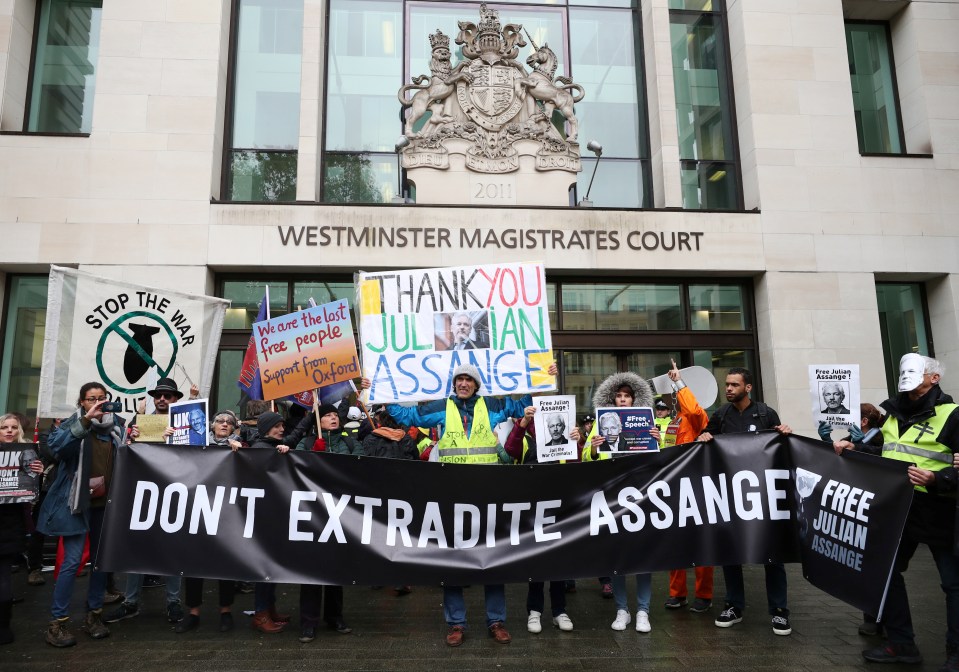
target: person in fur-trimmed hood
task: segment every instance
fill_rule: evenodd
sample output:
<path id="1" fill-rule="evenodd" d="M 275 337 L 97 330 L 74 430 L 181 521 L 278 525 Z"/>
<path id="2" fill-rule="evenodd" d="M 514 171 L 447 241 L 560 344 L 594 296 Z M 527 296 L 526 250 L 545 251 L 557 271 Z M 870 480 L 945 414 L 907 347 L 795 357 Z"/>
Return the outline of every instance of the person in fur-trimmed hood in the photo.
<path id="1" fill-rule="evenodd" d="M 648 382 L 637 374 L 632 372 L 618 372 L 608 377 L 598 386 L 593 398 L 594 408 L 611 407 L 652 407 L 654 399 L 652 390 Z M 651 573 L 636 574 L 636 588 L 637 608 L 635 628 L 637 632 L 646 633 L 651 631 L 649 616 L 651 597 Z M 628 604 L 626 577 L 621 571 L 613 575 L 612 581 L 613 595 L 617 610 L 616 616 L 611 625 L 612 630 L 624 631 L 632 621 Z M 600 459 L 609 459 L 613 456 L 606 438 L 600 431 L 603 427 L 604 416 L 600 415 L 593 427 L 584 447 L 582 458 L 584 462 Z M 658 442 L 661 437 L 658 429 L 654 426 L 649 432 Z"/>
<path id="2" fill-rule="evenodd" d="M 597 388 L 593 397 L 593 409 L 604 407 L 652 407 L 654 400 L 652 389 L 647 381 L 635 373 L 627 371 L 614 373 L 605 379 Z M 598 417 L 592 428 L 584 446 L 582 461 L 588 461 L 600 459 L 600 452 L 604 451 L 607 458 L 611 447 L 607 444 L 606 439 L 599 431 L 603 423 L 603 417 Z M 654 435 L 658 442 L 660 437 Z"/>

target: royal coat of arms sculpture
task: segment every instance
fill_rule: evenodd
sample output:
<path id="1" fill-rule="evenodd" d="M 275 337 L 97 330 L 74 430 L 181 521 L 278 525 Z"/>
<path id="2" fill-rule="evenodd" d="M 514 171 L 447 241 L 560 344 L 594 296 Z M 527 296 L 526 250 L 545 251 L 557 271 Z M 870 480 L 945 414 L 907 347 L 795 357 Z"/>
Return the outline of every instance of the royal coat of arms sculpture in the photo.
<path id="1" fill-rule="evenodd" d="M 482 4 L 479 25 L 461 20 L 455 43 L 461 46 L 463 60 L 454 67 L 451 62 L 450 38 L 439 30 L 429 36 L 431 50 L 430 75 L 419 75 L 397 92 L 400 103 L 408 109 L 403 133 L 411 141 L 402 151 L 403 167 L 409 171 L 422 168 L 445 171 L 451 168 L 451 157 L 462 157 L 465 170 L 475 173 L 501 175 L 523 170 L 521 158 L 528 155 L 534 171 L 566 171 L 573 180 L 581 168 L 578 139 L 578 125 L 573 105 L 584 97 L 583 87 L 556 73 L 558 64 L 557 56 L 547 44 L 537 45 L 529 38 L 532 51 L 524 65 L 518 61 L 520 50 L 528 44 L 520 24 L 501 25 L 497 11 Z M 565 137 L 553 123 L 554 111 L 565 119 Z"/>

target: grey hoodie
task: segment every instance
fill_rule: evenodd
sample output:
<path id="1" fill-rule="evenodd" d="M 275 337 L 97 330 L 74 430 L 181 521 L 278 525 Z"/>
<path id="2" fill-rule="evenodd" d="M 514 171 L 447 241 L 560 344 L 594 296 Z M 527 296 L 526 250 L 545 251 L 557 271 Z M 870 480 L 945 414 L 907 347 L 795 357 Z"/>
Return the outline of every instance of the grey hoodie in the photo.
<path id="1" fill-rule="evenodd" d="M 608 407 L 615 406 L 615 396 L 618 389 L 626 384 L 634 391 L 634 401 L 633 406 L 640 407 L 652 407 L 654 402 L 654 396 L 651 388 L 647 381 L 633 372 L 621 372 L 609 375 L 597 388 L 593 397 L 593 408 Z"/>

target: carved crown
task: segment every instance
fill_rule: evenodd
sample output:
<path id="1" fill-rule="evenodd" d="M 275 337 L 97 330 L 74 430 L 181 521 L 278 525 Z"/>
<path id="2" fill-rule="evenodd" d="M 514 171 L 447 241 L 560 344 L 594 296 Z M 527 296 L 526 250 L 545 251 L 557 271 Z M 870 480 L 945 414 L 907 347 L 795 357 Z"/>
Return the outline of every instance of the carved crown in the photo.
<path id="1" fill-rule="evenodd" d="M 435 33 L 429 35 L 429 39 L 432 51 L 441 48 L 449 49 L 450 38 L 438 29 L 437 29 Z"/>
<path id="2" fill-rule="evenodd" d="M 489 9 L 485 3 L 480 7 L 480 22 L 478 26 L 478 34 L 476 38 L 476 44 L 481 52 L 488 51 L 499 51 L 502 47 L 502 37 L 501 33 L 502 29 L 498 16 L 498 11 L 494 9 Z"/>

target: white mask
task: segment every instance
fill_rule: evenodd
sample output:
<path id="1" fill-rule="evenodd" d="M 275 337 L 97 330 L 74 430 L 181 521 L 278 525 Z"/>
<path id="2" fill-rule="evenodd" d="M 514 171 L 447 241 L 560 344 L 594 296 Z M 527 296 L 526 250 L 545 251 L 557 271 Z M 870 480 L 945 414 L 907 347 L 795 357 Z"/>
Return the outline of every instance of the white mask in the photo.
<path id="1" fill-rule="evenodd" d="M 900 372 L 898 386 L 898 391 L 903 392 L 910 392 L 916 389 L 922 384 L 925 366 L 924 358 L 920 355 L 915 353 L 908 353 L 901 358 L 899 368 Z"/>

